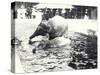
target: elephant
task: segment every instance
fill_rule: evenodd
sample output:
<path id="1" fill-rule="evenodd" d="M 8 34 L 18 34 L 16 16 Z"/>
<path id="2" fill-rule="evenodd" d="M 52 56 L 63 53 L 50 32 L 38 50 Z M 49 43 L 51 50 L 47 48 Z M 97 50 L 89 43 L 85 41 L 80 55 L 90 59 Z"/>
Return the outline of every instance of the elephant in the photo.
<path id="1" fill-rule="evenodd" d="M 54 18 L 49 19 L 47 23 L 42 23 L 44 22 L 40 23 L 40 24 L 37 28 L 35 32 L 29 37 L 29 44 L 32 44 L 33 43 L 32 39 L 37 36 L 41 36 L 39 35 L 44 36 L 45 36 L 50 40 L 52 40 L 56 38 L 57 37 L 63 37 L 61 36 L 67 37 L 68 30 L 68 26 L 66 20 L 67 19 L 65 19 L 61 16 L 55 15 L 57 16 L 52 17 Z M 34 51 L 34 53 L 35 53 L 35 52 Z"/>

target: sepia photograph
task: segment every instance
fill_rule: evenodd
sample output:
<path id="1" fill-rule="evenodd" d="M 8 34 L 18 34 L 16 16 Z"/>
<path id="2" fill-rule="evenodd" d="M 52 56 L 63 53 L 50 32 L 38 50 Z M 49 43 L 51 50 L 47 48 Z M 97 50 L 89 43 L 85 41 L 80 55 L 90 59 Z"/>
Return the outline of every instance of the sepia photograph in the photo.
<path id="1" fill-rule="evenodd" d="M 42 72 L 52 72 L 59 71 L 76 70 L 93 69 L 97 69 L 98 65 L 98 55 L 97 41 L 98 37 L 97 32 L 97 19 L 98 21 L 97 15 L 98 7 L 96 6 L 81 5 L 67 4 L 49 3 L 29 2 L 14 2 L 12 3 L 11 4 L 11 71 L 15 73 L 23 73 Z"/>

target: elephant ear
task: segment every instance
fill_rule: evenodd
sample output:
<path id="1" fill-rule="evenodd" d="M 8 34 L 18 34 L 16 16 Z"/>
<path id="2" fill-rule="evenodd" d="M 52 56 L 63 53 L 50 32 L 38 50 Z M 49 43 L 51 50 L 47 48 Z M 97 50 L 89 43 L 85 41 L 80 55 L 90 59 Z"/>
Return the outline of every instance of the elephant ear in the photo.
<path id="1" fill-rule="evenodd" d="M 61 16 L 57 16 L 59 15 L 52 17 L 54 18 L 49 19 L 48 23 L 46 24 L 50 27 L 51 31 L 52 29 L 56 29 L 55 30 L 59 28 L 59 27 L 64 29 L 65 30 L 67 26 L 68 28 L 68 25 L 66 19 Z"/>

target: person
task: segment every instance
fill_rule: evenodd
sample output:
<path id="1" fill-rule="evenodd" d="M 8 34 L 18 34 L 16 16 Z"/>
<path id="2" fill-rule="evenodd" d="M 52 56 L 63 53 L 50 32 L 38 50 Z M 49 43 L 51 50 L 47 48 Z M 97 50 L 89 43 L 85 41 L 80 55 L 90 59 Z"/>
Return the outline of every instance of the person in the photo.
<path id="1" fill-rule="evenodd" d="M 86 9 L 85 12 L 84 19 L 87 19 L 85 20 L 89 19 L 88 14 L 88 9 Z"/>
<path id="2" fill-rule="evenodd" d="M 33 6 L 32 11 L 31 19 L 32 18 L 33 20 L 36 16 L 35 17 L 36 10 Z"/>
<path id="3" fill-rule="evenodd" d="M 66 13 L 65 9 L 62 9 L 61 13 L 63 17 L 65 17 L 65 13 Z"/>
<path id="4" fill-rule="evenodd" d="M 59 10 L 57 9 L 55 13 L 55 15 L 59 15 Z"/>
<path id="5" fill-rule="evenodd" d="M 17 15 L 18 19 L 25 19 L 25 16 L 26 10 L 24 6 L 25 5 L 21 5 L 21 6 L 17 11 Z"/>
<path id="6" fill-rule="evenodd" d="M 31 7 L 29 7 L 28 6 L 27 11 L 26 15 L 27 13 L 27 18 L 30 19 L 31 19 L 32 11 Z"/>

